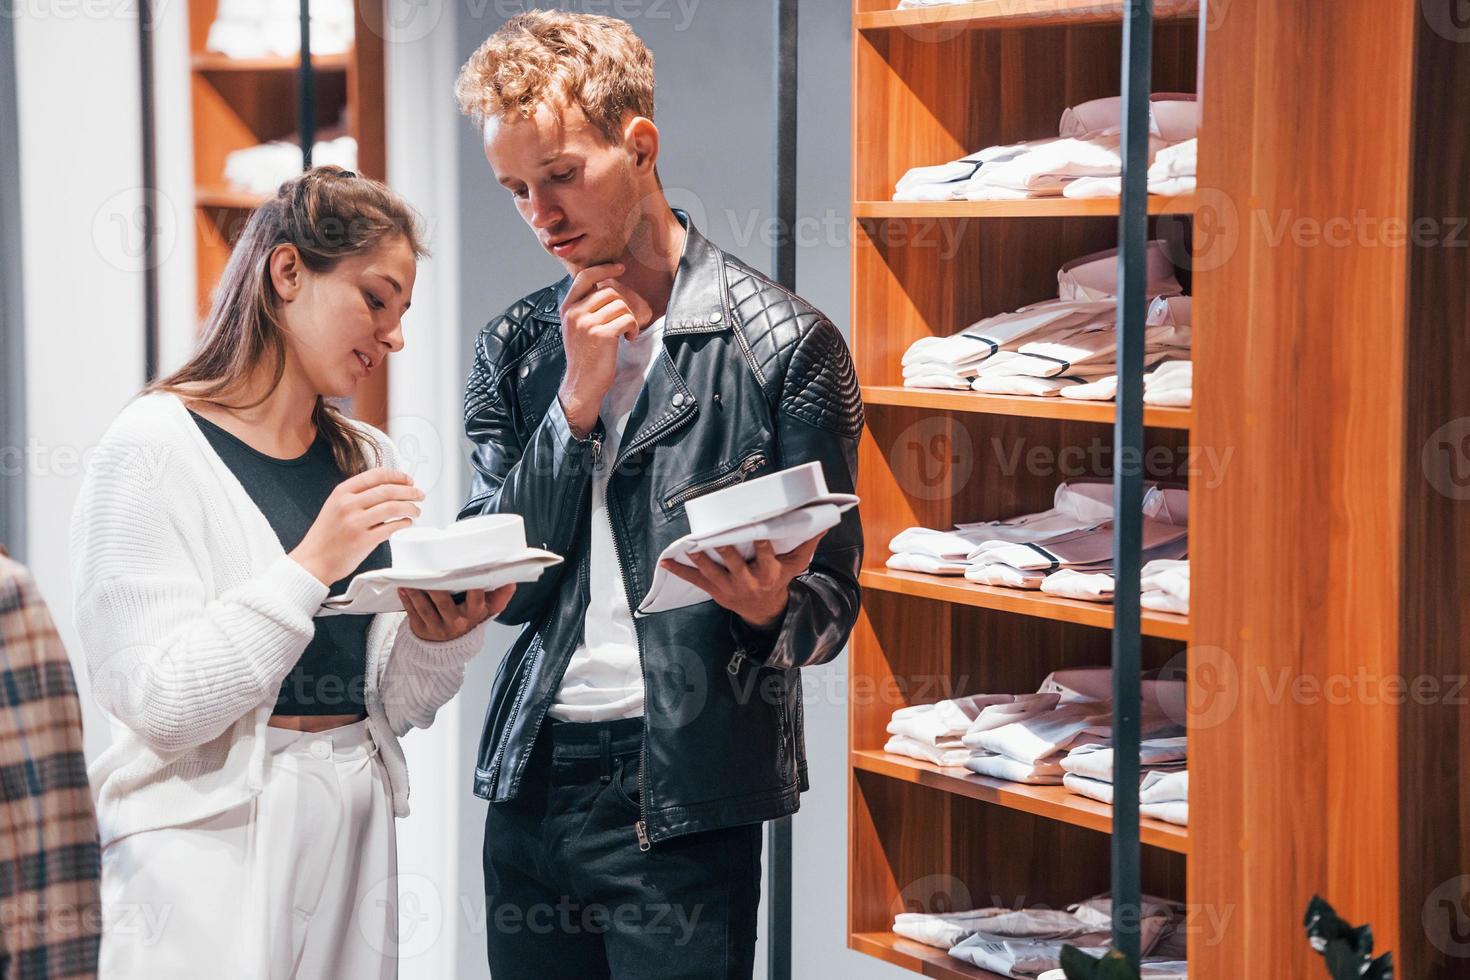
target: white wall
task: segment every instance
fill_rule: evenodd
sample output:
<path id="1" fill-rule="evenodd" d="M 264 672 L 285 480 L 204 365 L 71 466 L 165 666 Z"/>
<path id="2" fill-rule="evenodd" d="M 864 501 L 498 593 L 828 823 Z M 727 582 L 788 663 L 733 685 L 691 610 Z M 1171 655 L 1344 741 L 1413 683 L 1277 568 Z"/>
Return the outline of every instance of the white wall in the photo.
<path id="1" fill-rule="evenodd" d="M 107 743 L 106 723 L 92 703 L 73 628 L 67 549 L 70 515 L 88 456 L 108 423 L 144 382 L 144 353 L 138 47 L 136 4 L 57 4 L 17 4 L 17 85 L 21 172 L 27 438 L 28 561 L 66 640 L 80 688 L 89 758 Z"/>

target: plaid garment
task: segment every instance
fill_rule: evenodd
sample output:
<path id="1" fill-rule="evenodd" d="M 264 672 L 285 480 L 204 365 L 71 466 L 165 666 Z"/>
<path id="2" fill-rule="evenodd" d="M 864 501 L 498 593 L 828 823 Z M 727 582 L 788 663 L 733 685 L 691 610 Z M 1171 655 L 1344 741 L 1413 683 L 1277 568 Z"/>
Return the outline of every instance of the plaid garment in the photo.
<path id="1" fill-rule="evenodd" d="M 100 857 L 96 819 L 83 754 L 81 711 L 72 670 L 52 620 L 28 571 L 0 551 L 0 980 L 32 980 L 95 976 L 102 923 L 99 889 Z"/>

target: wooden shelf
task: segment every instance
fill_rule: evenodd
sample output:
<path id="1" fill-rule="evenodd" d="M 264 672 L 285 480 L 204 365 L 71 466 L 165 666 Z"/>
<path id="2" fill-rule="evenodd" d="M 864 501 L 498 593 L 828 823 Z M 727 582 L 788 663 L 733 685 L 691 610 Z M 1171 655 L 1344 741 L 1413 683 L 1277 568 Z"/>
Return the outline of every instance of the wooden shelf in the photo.
<path id="1" fill-rule="evenodd" d="M 952 29 L 992 29 L 1037 26 L 1067 26 L 1121 22 L 1125 5 L 1124 0 L 1030 0 L 1024 4 L 1011 0 L 982 0 L 982 2 L 957 3 L 927 8 L 876 11 L 855 14 L 855 27 L 862 31 L 911 28 L 940 27 Z M 1155 20 L 1199 17 L 1198 0 L 1159 0 L 1155 5 Z"/>
<path id="2" fill-rule="evenodd" d="M 1050 596 L 1042 592 L 990 586 L 970 582 L 959 576 L 948 577 L 876 567 L 863 569 L 859 577 L 860 586 L 872 589 L 1111 630 L 1114 614 L 1111 605 Z M 1188 617 L 1144 610 L 1141 619 L 1142 635 L 1187 641 L 1190 637 Z"/>
<path id="3" fill-rule="evenodd" d="M 1119 198 L 1079 199 L 1056 197 L 1014 201 L 953 201 L 919 202 L 872 200 L 855 201 L 851 204 L 853 217 L 888 219 L 929 218 L 1040 217 L 1064 217 L 1117 216 L 1119 212 Z M 1148 214 L 1191 214 L 1195 207 L 1195 197 L 1192 193 L 1169 197 L 1150 195 L 1148 203 Z"/>
<path id="4" fill-rule="evenodd" d="M 883 405 L 948 411 L 1113 424 L 1115 403 L 1077 400 L 1058 397 L 1012 396 L 953 390 L 867 385 L 860 389 L 865 405 Z M 1144 425 L 1152 427 L 1189 430 L 1193 423 L 1193 409 L 1155 406 L 1144 406 Z"/>
<path id="5" fill-rule="evenodd" d="M 295 72 L 299 67 L 300 61 L 298 56 L 238 58 L 215 52 L 195 52 L 191 57 L 191 68 L 195 73 L 216 72 Z M 312 56 L 313 70 L 317 72 L 344 72 L 348 70 L 352 57 L 351 52 L 337 54 Z"/>
<path id="6" fill-rule="evenodd" d="M 918 943 L 890 932 L 884 933 L 851 933 L 849 940 L 849 948 L 875 957 L 925 976 L 939 980 L 1004 980 L 1003 975 L 972 966 L 948 955 L 946 951 Z"/>
<path id="7" fill-rule="evenodd" d="M 239 190 L 223 186 L 217 187 L 197 187 L 195 194 L 196 206 L 200 207 L 251 210 L 257 207 L 269 199 L 269 195 Z"/>
<path id="8" fill-rule="evenodd" d="M 853 750 L 850 754 L 852 766 L 857 769 L 908 782 L 1104 833 L 1112 833 L 1112 806 L 1070 792 L 1060 785 L 1041 786 L 1016 783 L 984 776 L 957 768 L 941 768 L 925 762 L 876 750 Z M 1148 818 L 1141 818 L 1141 843 L 1186 855 L 1189 849 L 1187 828 Z"/>

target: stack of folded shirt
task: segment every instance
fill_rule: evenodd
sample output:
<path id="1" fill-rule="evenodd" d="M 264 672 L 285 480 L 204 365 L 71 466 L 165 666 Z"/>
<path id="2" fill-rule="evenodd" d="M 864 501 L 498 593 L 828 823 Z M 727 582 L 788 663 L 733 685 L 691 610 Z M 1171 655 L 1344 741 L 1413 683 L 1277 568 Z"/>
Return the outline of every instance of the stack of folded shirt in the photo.
<path id="1" fill-rule="evenodd" d="M 1046 538 L 1018 543 L 998 538 L 979 542 L 968 557 L 970 565 L 964 573 L 967 579 L 985 584 L 1040 590 L 1061 597 L 1110 603 L 1113 593 L 1113 530 L 1111 518 Z M 1144 560 L 1184 558 L 1188 553 L 1187 490 L 1154 486 L 1145 491 L 1143 511 L 1142 554 Z"/>
<path id="2" fill-rule="evenodd" d="M 903 531 L 889 541 L 890 556 L 886 563 L 889 568 L 945 575 L 966 575 L 974 566 L 969 557 L 982 542 L 996 540 L 1015 542 L 1041 541 L 1065 532 L 1093 526 L 1112 517 L 1111 484 L 1099 482 L 1063 483 L 1055 489 L 1053 508 L 1005 520 L 957 524 L 951 532 L 913 526 Z"/>
<path id="3" fill-rule="evenodd" d="M 1140 786 L 1140 814 L 1178 825 L 1187 825 L 1188 819 L 1187 789 L 1188 783 L 1187 769 L 1168 772 L 1152 772 L 1145 776 Z"/>
<path id="4" fill-rule="evenodd" d="M 287 57 L 298 54 L 300 49 L 300 9 L 298 0 L 221 0 L 207 36 L 206 49 L 236 58 Z M 310 17 L 311 51 L 313 55 L 341 54 L 351 49 L 354 36 L 354 4 L 349 0 L 312 0 Z"/>
<path id="5" fill-rule="evenodd" d="M 991 907 L 951 913 L 924 913 L 910 912 L 900 913 L 895 916 L 893 933 L 936 948 L 947 950 L 972 935 L 986 921 L 1013 911 L 1005 908 Z"/>
<path id="6" fill-rule="evenodd" d="M 1191 138 L 1157 149 L 1148 170 L 1147 181 L 1148 193 L 1166 196 L 1175 196 L 1196 190 L 1197 138 Z M 1119 197 L 1121 193 L 1121 176 L 1083 177 L 1066 184 L 1062 192 L 1064 196 L 1075 199 Z"/>
<path id="7" fill-rule="evenodd" d="M 1074 749 L 1059 762 L 1064 772 L 1062 783 L 1071 792 L 1111 805 L 1113 798 L 1113 779 L 1114 749 L 1108 744 L 1088 744 Z M 1143 739 L 1140 744 L 1140 778 L 1142 787 L 1150 774 L 1183 773 L 1186 765 L 1187 744 L 1185 736 Z"/>
<path id="8" fill-rule="evenodd" d="M 1188 365 L 1191 348 L 1190 324 L 1193 301 L 1188 295 L 1156 296 L 1151 302 L 1145 318 L 1145 365 L 1158 364 L 1154 371 L 1144 375 L 1144 402 L 1152 404 L 1189 405 L 1188 376 L 1179 377 L 1178 363 Z M 1062 397 L 1085 400 L 1110 401 L 1116 397 L 1117 373 L 1110 373 L 1082 384 L 1070 385 L 1058 391 Z M 1154 378 L 1160 375 L 1175 375 L 1173 380 L 1156 389 Z M 1185 389 L 1182 396 L 1176 393 L 1181 381 Z M 1174 386 L 1175 392 L 1163 394 L 1170 385 Z M 1150 390 L 1156 392 L 1151 399 Z M 1162 397 L 1170 400 L 1157 400 Z"/>
<path id="9" fill-rule="evenodd" d="M 1117 249 L 1110 249 L 1075 259 L 1058 270 L 1058 297 L 980 320 L 950 337 L 924 337 L 911 344 L 901 359 L 905 387 L 975 389 L 992 393 L 1046 395 L 1115 374 Z M 1159 240 L 1146 247 L 1146 291 L 1152 302 L 1147 328 L 1148 362 L 1189 355 L 1189 303 L 1158 303 L 1160 297 L 1181 297 L 1182 288 Z"/>
<path id="10" fill-rule="evenodd" d="M 983 694 L 900 708 L 894 712 L 887 727 L 890 736 L 883 750 L 943 766 L 959 767 L 965 764 L 971 752 L 960 739 L 970 731 L 994 728 L 1054 707 L 1060 698 L 1057 694 L 1031 695 Z"/>
<path id="11" fill-rule="evenodd" d="M 1141 592 L 1140 603 L 1143 608 L 1164 612 L 1187 614 L 1189 609 L 1190 578 L 1188 560 L 1156 559 L 1145 564 L 1141 570 Z"/>
<path id="12" fill-rule="evenodd" d="M 225 181 L 234 188 L 259 194 L 273 193 L 282 183 L 301 172 L 303 160 L 300 145 L 287 141 L 274 141 L 228 153 L 224 168 Z M 357 170 L 357 144 L 352 136 L 343 136 L 335 139 L 317 141 L 312 149 L 313 165 L 333 164 L 348 170 Z"/>
<path id="13" fill-rule="evenodd" d="M 1117 195 L 1121 177 L 1121 97 L 1111 96 L 1082 103 L 1063 111 L 1057 136 L 987 147 L 950 163 L 912 168 L 897 181 L 893 200 L 908 201 L 957 200 L 1021 200 L 1070 194 L 1083 197 Z M 1160 188 L 1175 188 L 1184 167 L 1192 167 L 1193 151 L 1183 149 L 1183 144 L 1192 142 L 1198 130 L 1199 112 L 1195 96 L 1187 93 L 1159 93 L 1151 96 L 1149 158 L 1152 169 L 1160 154 L 1169 153 L 1167 166 L 1160 170 Z M 1075 192 L 1070 189 L 1079 183 L 1083 186 Z"/>
<path id="14" fill-rule="evenodd" d="M 1146 404 L 1180 407 L 1188 407 L 1192 401 L 1192 360 L 1172 360 L 1159 366 L 1145 377 L 1143 400 Z"/>
<path id="15" fill-rule="evenodd" d="M 1100 957 L 1111 944 L 1111 902 L 1105 894 L 1071 906 L 1065 910 L 1027 909 L 984 918 L 972 934 L 950 949 L 949 956 L 1008 977 L 1035 977 L 1060 968 L 1061 947 L 1071 945 Z M 1173 930 L 1181 915 L 1176 904 L 1144 895 L 1141 904 L 1138 923 L 1141 954 L 1147 955 Z"/>
<path id="16" fill-rule="evenodd" d="M 1055 703 L 1042 700 L 1027 703 L 1024 715 L 999 726 L 983 727 L 974 723 L 961 738 L 961 744 L 973 751 L 963 765 L 978 774 L 1015 782 L 1050 786 L 1064 781 L 1063 757 L 1080 746 L 1109 743 L 1112 733 L 1112 701 L 1099 695 L 1110 692 L 1111 671 L 1104 670 L 1058 672 L 1086 678 L 1088 683 L 1100 682 L 1099 686 L 1069 695 L 1057 694 Z M 1182 716 L 1183 681 L 1145 681 L 1142 692 L 1140 726 L 1144 738 L 1169 738 L 1183 735 Z M 1041 699 L 1059 683 L 1050 678 L 1034 698 Z"/>

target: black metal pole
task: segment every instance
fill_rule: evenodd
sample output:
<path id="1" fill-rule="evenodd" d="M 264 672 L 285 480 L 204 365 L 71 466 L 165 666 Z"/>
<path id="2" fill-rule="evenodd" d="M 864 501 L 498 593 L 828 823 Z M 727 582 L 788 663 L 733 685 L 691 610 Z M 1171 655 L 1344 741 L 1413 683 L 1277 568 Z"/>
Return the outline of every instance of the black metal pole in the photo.
<path id="1" fill-rule="evenodd" d="M 16 17 L 0 16 L 0 541 L 18 561 L 27 560 L 27 470 L 24 454 L 26 443 L 26 408 L 25 347 L 22 293 L 22 234 L 17 71 L 14 40 Z"/>
<path id="2" fill-rule="evenodd" d="M 1118 385 L 1114 433 L 1114 623 L 1112 632 L 1114 785 L 1111 867 L 1114 946 L 1136 967 L 1140 958 L 1139 914 L 1141 906 L 1139 800 L 1139 759 L 1141 686 L 1140 577 L 1142 525 L 1142 478 L 1144 322 L 1146 313 L 1147 182 L 1153 0 L 1128 0 L 1124 9 L 1122 41 L 1122 188 L 1120 205 L 1117 328 Z"/>
<path id="3" fill-rule="evenodd" d="M 144 352 L 145 384 L 158 376 L 159 366 L 157 227 L 158 210 L 157 205 L 156 126 L 154 102 L 153 37 L 154 28 L 152 0 L 142 0 L 139 9 L 140 108 L 142 134 L 143 239 L 144 259 Z"/>
<path id="4" fill-rule="evenodd" d="M 798 54 L 798 0 L 776 0 L 775 17 L 776 58 L 775 73 L 776 127 L 774 146 L 774 174 L 773 207 L 779 231 L 773 247 L 772 263 L 775 281 L 794 291 L 796 284 L 796 261 L 794 231 L 796 216 Z M 768 829 L 769 852 L 768 873 L 768 938 L 767 975 L 770 980 L 789 980 L 792 975 L 792 882 L 793 844 L 791 818 L 785 817 L 770 822 Z"/>
<path id="5" fill-rule="evenodd" d="M 312 154 L 316 131 L 315 108 L 315 80 L 310 48 L 310 0 L 299 0 L 300 46 L 298 77 L 298 137 L 301 147 L 303 171 L 312 167 Z"/>

